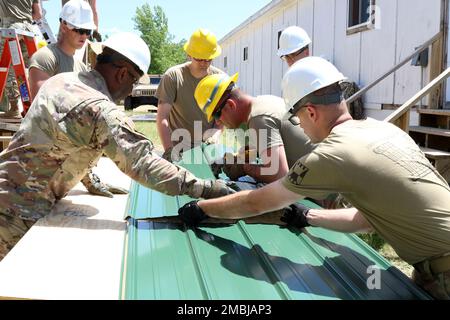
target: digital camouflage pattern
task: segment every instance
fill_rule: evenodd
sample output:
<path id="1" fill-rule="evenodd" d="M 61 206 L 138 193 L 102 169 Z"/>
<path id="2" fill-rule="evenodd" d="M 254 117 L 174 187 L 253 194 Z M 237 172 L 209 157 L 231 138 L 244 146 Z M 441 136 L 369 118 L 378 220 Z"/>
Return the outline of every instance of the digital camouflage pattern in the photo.
<path id="1" fill-rule="evenodd" d="M 32 226 L 35 222 L 23 220 L 16 217 L 7 216 L 0 213 L 0 262 L 6 255 Z"/>
<path id="2" fill-rule="evenodd" d="M 88 72 L 59 74 L 44 83 L 17 132 L 6 150 L 0 154 L 0 212 L 28 220 L 36 220 L 48 214 L 56 201 L 62 198 L 86 175 L 88 168 L 97 163 L 103 153 L 113 160 L 120 170 L 142 185 L 169 195 L 186 194 L 196 198 L 203 197 L 215 197 L 228 194 L 232 190 L 222 183 L 205 181 L 197 178 L 184 169 L 166 161 L 154 153 L 152 142 L 135 130 L 133 122 L 113 103 L 104 79 L 96 70 Z"/>

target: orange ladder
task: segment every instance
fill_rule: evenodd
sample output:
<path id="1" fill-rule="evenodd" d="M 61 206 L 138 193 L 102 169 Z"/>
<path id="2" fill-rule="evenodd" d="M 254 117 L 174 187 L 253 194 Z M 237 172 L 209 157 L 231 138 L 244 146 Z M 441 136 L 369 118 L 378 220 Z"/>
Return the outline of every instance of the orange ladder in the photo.
<path id="1" fill-rule="evenodd" d="M 4 46 L 2 55 L 0 61 L 0 101 L 3 96 L 11 63 L 14 70 L 22 102 L 23 108 L 22 116 L 24 117 L 31 105 L 31 101 L 29 85 L 26 73 L 26 69 L 19 40 L 23 40 L 26 46 L 29 58 L 37 51 L 37 45 L 34 34 L 30 32 L 14 29 L 0 28 L 0 37 L 4 42 L 3 46 Z"/>

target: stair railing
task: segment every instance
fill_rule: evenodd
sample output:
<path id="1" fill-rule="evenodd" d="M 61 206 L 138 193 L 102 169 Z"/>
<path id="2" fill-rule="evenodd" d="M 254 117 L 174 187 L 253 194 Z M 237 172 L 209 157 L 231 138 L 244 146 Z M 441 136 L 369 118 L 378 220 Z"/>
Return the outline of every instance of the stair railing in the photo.
<path id="1" fill-rule="evenodd" d="M 367 92 L 370 89 L 376 85 L 405 64 L 410 61 L 413 57 L 417 55 L 433 43 L 438 40 L 443 36 L 443 33 L 440 31 L 427 41 L 415 50 L 412 54 L 408 56 L 388 71 L 372 82 L 366 86 L 361 89 L 353 95 L 346 100 L 347 104 L 349 104 L 357 99 Z"/>
<path id="2" fill-rule="evenodd" d="M 409 133 L 409 121 L 410 109 L 421 99 L 432 91 L 445 80 L 449 77 L 450 73 L 450 68 L 448 68 L 426 86 L 418 92 L 411 98 L 395 111 L 383 120 L 392 123 L 396 125 L 406 132 Z"/>

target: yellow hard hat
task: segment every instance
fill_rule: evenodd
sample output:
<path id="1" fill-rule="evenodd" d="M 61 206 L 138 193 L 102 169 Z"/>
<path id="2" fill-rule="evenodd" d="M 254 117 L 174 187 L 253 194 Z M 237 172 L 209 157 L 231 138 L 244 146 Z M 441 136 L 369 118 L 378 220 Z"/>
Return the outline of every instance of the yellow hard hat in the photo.
<path id="1" fill-rule="evenodd" d="M 194 95 L 195 98 L 199 107 L 202 111 L 207 117 L 207 119 L 210 123 L 212 120 L 212 116 L 215 110 L 218 103 L 222 97 L 222 96 L 231 83 L 236 83 L 238 79 L 239 74 L 237 73 L 230 77 L 227 74 L 222 73 L 210 75 L 202 79 L 197 86 Z"/>
<path id="2" fill-rule="evenodd" d="M 197 29 L 192 35 L 189 41 L 184 45 L 184 49 L 187 54 L 193 58 L 200 59 L 213 59 L 217 57 L 222 53 L 222 49 L 217 43 L 215 35 L 209 31 L 205 29 Z"/>
<path id="3" fill-rule="evenodd" d="M 37 48 L 39 49 L 48 45 L 48 43 L 44 40 L 39 40 L 37 44 Z"/>

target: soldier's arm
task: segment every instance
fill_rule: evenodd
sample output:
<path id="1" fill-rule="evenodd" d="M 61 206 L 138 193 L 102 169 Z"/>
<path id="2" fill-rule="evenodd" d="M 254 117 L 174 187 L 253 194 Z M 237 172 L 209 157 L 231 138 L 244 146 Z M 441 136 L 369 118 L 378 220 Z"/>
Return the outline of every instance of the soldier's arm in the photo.
<path id="1" fill-rule="evenodd" d="M 244 171 L 250 176 L 254 178 L 258 181 L 269 183 L 273 182 L 283 177 L 288 173 L 289 169 L 285 152 L 283 145 L 277 145 L 269 148 L 261 152 L 260 156 L 262 161 L 262 165 L 254 164 L 244 164 Z"/>
<path id="2" fill-rule="evenodd" d="M 171 134 L 172 133 L 169 127 L 169 115 L 172 108 L 171 104 L 159 100 L 158 106 L 156 122 L 159 136 L 164 149 L 166 150 L 172 147 Z"/>
<path id="3" fill-rule="evenodd" d="M 37 94 L 40 88 L 50 77 L 50 75 L 45 72 L 34 67 L 29 69 L 29 80 L 31 99 L 32 101 Z"/>
<path id="4" fill-rule="evenodd" d="M 287 189 L 280 180 L 255 190 L 239 192 L 228 196 L 215 199 L 203 200 L 199 201 L 198 204 L 208 216 L 216 218 L 237 219 L 255 216 L 268 212 L 275 211 L 283 208 L 294 202 L 301 200 L 302 196 Z"/>
<path id="5" fill-rule="evenodd" d="M 42 19 L 42 9 L 41 5 L 40 0 L 33 0 L 32 7 L 32 18 L 34 21 L 38 21 L 38 20 Z"/>
<path id="6" fill-rule="evenodd" d="M 110 158 L 114 161 L 121 171 L 141 184 L 147 187 L 169 195 L 175 195 L 186 194 L 196 198 L 200 197 L 203 191 L 204 181 L 197 178 L 188 171 L 163 159 L 153 152 L 153 144 L 145 136 L 134 129 L 134 125 L 130 119 L 126 117 L 124 113 L 117 109 L 112 103 L 107 103 L 93 125 L 95 127 L 92 139 L 92 147 L 100 149 Z"/>

